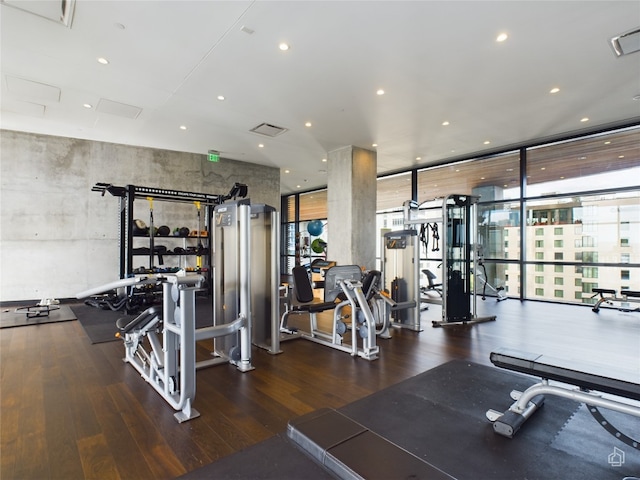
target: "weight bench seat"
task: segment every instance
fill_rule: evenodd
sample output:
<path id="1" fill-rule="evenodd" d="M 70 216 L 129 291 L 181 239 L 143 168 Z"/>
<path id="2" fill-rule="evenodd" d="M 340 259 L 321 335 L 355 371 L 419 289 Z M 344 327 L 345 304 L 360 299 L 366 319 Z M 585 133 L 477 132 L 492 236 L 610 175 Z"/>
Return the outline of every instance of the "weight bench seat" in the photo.
<path id="1" fill-rule="evenodd" d="M 509 349 L 498 349 L 490 354 L 490 360 L 495 366 L 543 378 L 541 382 L 530 387 L 524 392 L 512 392 L 512 397 L 515 401 L 508 410 L 503 413 L 493 410 L 487 411 L 487 417 L 492 421 L 494 430 L 498 434 L 512 438 L 528 418 L 544 404 L 544 395 L 554 395 L 587 404 L 597 412 L 597 406 L 640 417 L 640 407 L 629 403 L 591 393 L 592 390 L 634 400 L 640 401 L 640 375 L 636 372 L 627 371 L 568 360 L 554 358 L 549 356 Z M 549 385 L 548 380 L 552 380 L 577 387 L 573 389 L 560 385 Z M 588 367 L 588 372 L 582 369 Z M 631 445 L 636 441 L 631 439 Z"/>
<path id="2" fill-rule="evenodd" d="M 598 288 L 592 288 L 592 292 L 594 293 L 601 294 L 609 294 L 614 295 L 616 294 L 616 290 L 612 289 Z"/>
<path id="3" fill-rule="evenodd" d="M 510 349 L 498 349 L 490 354 L 490 359 L 493 364 L 499 367 L 543 378 L 577 386 L 584 389 L 594 390 L 640 401 L 640 378 L 633 379 L 631 374 L 624 375 L 621 371 L 615 372 L 617 377 L 610 376 L 613 372 L 600 366 L 551 357 L 547 355 L 534 354 Z M 580 369 L 585 367 L 589 368 L 589 373 Z"/>
<path id="4" fill-rule="evenodd" d="M 294 292 L 298 304 L 292 305 L 292 310 L 312 313 L 316 313 L 337 308 L 338 304 L 332 301 L 317 302 L 314 297 L 313 287 L 312 286 L 306 270 L 304 267 L 298 266 L 292 269 Z"/>
<path id="5" fill-rule="evenodd" d="M 375 433 L 341 413 L 329 408 L 324 408 L 290 421 L 288 425 L 287 435 L 296 444 L 319 463 L 339 478 L 353 480 L 402 478 L 440 480 L 451 480 L 453 477 Z"/>
<path id="6" fill-rule="evenodd" d="M 640 297 L 640 291 L 626 290 L 621 290 L 621 294 L 628 297 Z"/>

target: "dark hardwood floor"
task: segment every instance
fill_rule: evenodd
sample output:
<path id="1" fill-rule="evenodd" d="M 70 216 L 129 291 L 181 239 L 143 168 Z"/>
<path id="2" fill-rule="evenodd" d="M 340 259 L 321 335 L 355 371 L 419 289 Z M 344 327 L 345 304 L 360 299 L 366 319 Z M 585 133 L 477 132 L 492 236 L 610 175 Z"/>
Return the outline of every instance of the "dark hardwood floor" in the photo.
<path id="1" fill-rule="evenodd" d="M 459 328 L 431 328 L 430 319 L 438 319 L 437 306 L 424 313 L 424 332 L 394 329 L 391 340 L 379 340 L 380 358 L 372 363 L 302 339 L 282 343 L 283 354 L 275 355 L 253 348 L 254 371 L 242 374 L 229 364 L 198 371 L 195 406 L 202 416 L 180 425 L 173 419 L 173 410 L 145 383 L 131 366 L 122 362 L 123 348 L 121 341 L 92 345 L 78 321 L 0 329 L 1 407 L 1 479 L 171 479 L 285 431 L 288 420 L 322 407 L 337 408 L 455 358 L 488 365 L 491 349 L 502 346 L 609 365 L 612 371 L 622 368 L 640 376 L 640 314 L 603 310 L 598 314 L 585 307 L 508 300 L 504 302 L 478 301 L 480 314 L 497 314 L 497 321 Z"/>

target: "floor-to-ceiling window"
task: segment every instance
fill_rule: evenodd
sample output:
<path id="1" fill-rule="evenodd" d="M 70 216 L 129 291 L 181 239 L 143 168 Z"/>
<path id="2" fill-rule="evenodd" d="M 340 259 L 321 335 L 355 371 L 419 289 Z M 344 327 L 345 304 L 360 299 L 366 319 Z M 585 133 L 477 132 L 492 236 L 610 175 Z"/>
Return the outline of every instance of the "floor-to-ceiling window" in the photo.
<path id="1" fill-rule="evenodd" d="M 315 258 L 325 258 L 329 226 L 327 222 L 327 189 L 283 197 L 281 212 L 282 220 L 282 235 L 281 246 L 283 261 L 281 267 L 282 273 L 290 273 L 292 268 L 297 265 L 309 265 Z"/>
<path id="2" fill-rule="evenodd" d="M 519 262 L 520 256 L 512 249 L 505 248 L 505 242 L 515 241 L 519 234 L 519 199 L 521 195 L 520 170 L 520 151 L 512 151 L 503 154 L 436 167 L 420 169 L 417 176 L 418 205 L 436 205 L 443 202 L 446 197 L 456 194 L 477 196 L 475 211 L 478 243 L 483 247 L 479 252 L 485 260 L 481 268 L 489 285 L 496 289 L 501 287 L 506 289 L 505 274 L 509 262 Z M 421 270 L 428 269 L 441 279 L 441 249 L 435 250 L 427 247 L 421 250 Z M 504 228 L 507 224 L 515 227 L 511 234 L 512 238 L 504 239 Z M 441 222 L 438 226 L 441 232 L 443 227 Z"/>
<path id="3" fill-rule="evenodd" d="M 380 233 L 406 228 L 405 201 L 426 205 L 453 194 L 477 196 L 476 215 L 477 251 L 482 255 L 488 283 L 496 288 L 502 287 L 510 297 L 574 303 L 594 303 L 592 288 L 603 288 L 640 290 L 640 126 L 517 150 L 497 155 L 411 171 L 379 178 L 377 190 L 377 228 Z M 309 193 L 287 196 L 287 202 L 299 201 L 299 212 L 288 217 L 289 224 L 294 223 L 288 240 L 295 244 L 284 253 L 296 262 L 305 263 L 305 231 L 308 220 L 322 220 L 326 225 L 326 189 L 315 198 Z M 437 272 L 441 259 L 439 251 L 433 249 L 435 237 L 430 236 L 431 246 L 421 249 L 421 267 Z M 380 237 L 377 242 L 380 257 Z"/>
<path id="4" fill-rule="evenodd" d="M 595 303 L 592 288 L 623 289 L 640 289 L 640 150 L 640 130 L 636 128 L 541 146 L 526 150 L 526 186 L 523 205 L 525 224 L 525 237 L 522 243 L 513 247 L 524 248 L 524 277 L 519 284 L 509 282 L 511 289 L 524 284 L 524 298 L 582 303 Z"/>

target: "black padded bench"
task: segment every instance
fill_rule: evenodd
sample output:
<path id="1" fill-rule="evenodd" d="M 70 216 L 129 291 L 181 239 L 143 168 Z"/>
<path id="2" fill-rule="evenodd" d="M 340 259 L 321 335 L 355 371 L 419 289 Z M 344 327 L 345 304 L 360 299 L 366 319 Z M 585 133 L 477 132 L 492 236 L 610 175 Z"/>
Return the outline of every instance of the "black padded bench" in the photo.
<path id="1" fill-rule="evenodd" d="M 515 403 L 504 413 L 488 410 L 487 417 L 493 422 L 494 432 L 512 438 L 527 419 L 543 404 L 545 394 L 554 395 L 584 403 L 595 408 L 602 407 L 640 417 L 640 407 L 613 399 L 589 393 L 593 391 L 610 394 L 619 397 L 640 401 L 640 374 L 636 372 L 625 372 L 619 369 L 611 369 L 594 365 L 509 349 L 498 349 L 490 354 L 490 359 L 493 364 L 499 367 L 542 378 L 541 382 L 530 387 L 524 392 L 511 392 Z M 574 389 L 563 386 L 549 385 L 550 380 L 578 387 Z M 587 366 L 590 371 L 583 371 Z"/>
<path id="2" fill-rule="evenodd" d="M 394 478 L 417 479 L 450 480 L 454 478 L 434 466 L 378 435 L 346 416 L 332 409 L 325 408 L 310 413 L 289 422 L 287 434 L 290 439 L 320 464 L 340 479 L 359 480 L 363 479 L 372 480 L 378 479 L 385 480 Z"/>
<path id="3" fill-rule="evenodd" d="M 620 297 L 617 296 L 617 292 L 613 289 L 597 288 L 593 288 L 592 291 L 594 294 L 591 298 L 598 296 L 600 297 L 592 309 L 596 313 L 600 310 L 600 306 L 603 304 L 613 305 L 614 302 L 621 303 L 640 303 L 640 291 L 637 291 L 625 289 L 620 291 Z M 618 308 L 618 310 L 628 312 L 640 312 L 640 307 L 636 308 L 631 308 L 623 305 Z"/>

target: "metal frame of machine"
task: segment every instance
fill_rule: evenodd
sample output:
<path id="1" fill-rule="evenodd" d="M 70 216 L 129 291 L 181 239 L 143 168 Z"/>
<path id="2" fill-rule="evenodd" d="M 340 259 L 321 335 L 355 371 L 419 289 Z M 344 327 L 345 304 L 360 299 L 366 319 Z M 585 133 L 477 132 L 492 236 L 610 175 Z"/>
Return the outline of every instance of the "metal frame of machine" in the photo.
<path id="1" fill-rule="evenodd" d="M 271 287 L 262 290 L 262 295 L 270 296 L 271 310 L 262 314 L 271 315 L 268 321 L 261 317 L 262 327 L 257 338 L 253 336 L 251 249 L 251 206 L 248 200 L 239 200 L 219 205 L 214 208 L 216 248 L 214 255 L 214 288 L 212 325 L 196 329 L 195 314 L 195 296 L 205 279 L 200 274 L 159 274 L 137 275 L 79 293 L 79 299 L 116 289 L 144 287 L 150 285 L 162 285 L 162 309 L 152 306 L 133 319 L 126 317 L 115 322 L 125 346 L 125 362 L 130 363 L 176 412 L 175 417 L 180 423 L 200 415 L 193 407 L 196 388 L 196 369 L 227 363 L 235 365 L 242 373 L 252 370 L 251 357 L 252 340 L 276 354 L 279 350 L 279 329 L 277 312 L 279 269 L 274 273 L 267 267 Z M 269 208 L 256 209 L 261 212 L 268 212 L 272 228 L 265 229 L 265 236 L 270 237 L 270 248 L 278 251 L 278 218 Z M 212 358 L 196 362 L 196 342 L 213 338 Z M 271 259 L 278 266 L 277 256 Z M 269 303 L 266 299 L 261 306 Z"/>
<path id="2" fill-rule="evenodd" d="M 471 280 L 472 275 L 478 268 L 475 233 L 476 229 L 472 222 L 476 214 L 476 206 L 480 197 L 470 195 L 452 194 L 445 197 L 426 201 L 420 204 L 410 201 L 404 203 L 404 221 L 406 230 L 386 233 L 384 262 L 385 286 L 389 283 L 389 275 L 395 267 L 399 262 L 391 260 L 391 252 L 411 257 L 401 261 L 413 267 L 403 269 L 404 277 L 397 277 L 393 280 L 405 282 L 414 302 L 406 302 L 407 308 L 413 308 L 412 320 L 409 324 L 413 330 L 420 330 L 420 306 L 419 266 L 420 260 L 416 226 L 428 224 L 440 225 L 442 240 L 442 269 L 444 276 L 442 283 L 442 319 L 432 321 L 433 327 L 480 323 L 495 320 L 496 316 L 478 317 L 476 307 L 476 293 Z M 406 327 L 408 322 L 398 324 Z"/>

